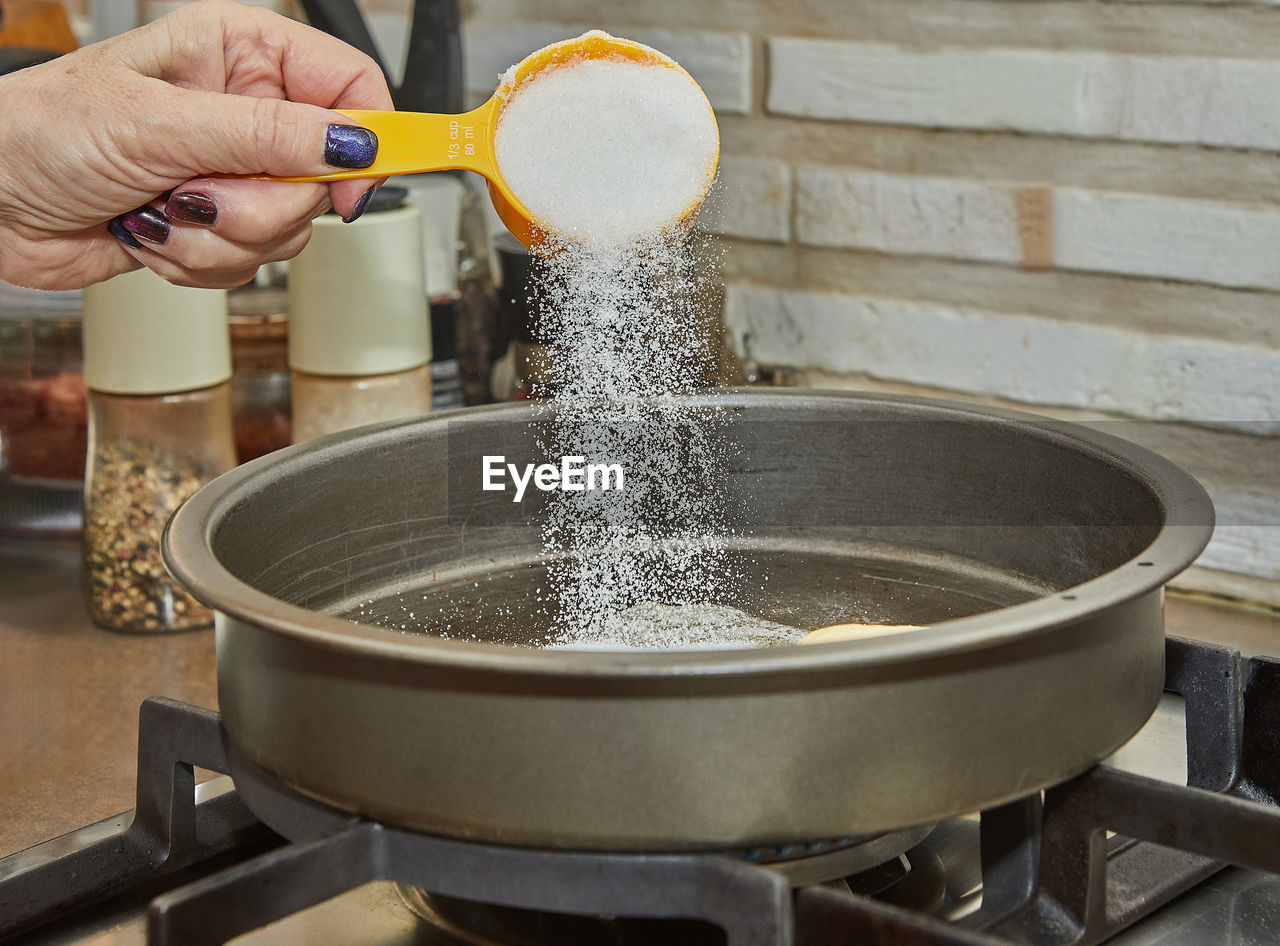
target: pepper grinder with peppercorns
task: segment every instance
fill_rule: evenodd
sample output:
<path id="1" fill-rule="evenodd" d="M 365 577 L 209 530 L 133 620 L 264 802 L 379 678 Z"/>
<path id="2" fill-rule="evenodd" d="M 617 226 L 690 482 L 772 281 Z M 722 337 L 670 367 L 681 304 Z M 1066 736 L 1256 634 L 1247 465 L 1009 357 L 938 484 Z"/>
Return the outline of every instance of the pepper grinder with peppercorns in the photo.
<path id="1" fill-rule="evenodd" d="M 113 630 L 143 632 L 173 631 L 212 625 L 212 613 L 185 592 L 166 572 L 161 555 L 161 534 L 171 513 L 202 484 L 236 465 L 230 395 L 231 366 L 226 291 L 176 287 L 145 269 L 85 289 L 83 318 L 85 382 L 88 388 L 88 444 L 84 512 L 84 583 L 91 617 L 98 625 Z"/>

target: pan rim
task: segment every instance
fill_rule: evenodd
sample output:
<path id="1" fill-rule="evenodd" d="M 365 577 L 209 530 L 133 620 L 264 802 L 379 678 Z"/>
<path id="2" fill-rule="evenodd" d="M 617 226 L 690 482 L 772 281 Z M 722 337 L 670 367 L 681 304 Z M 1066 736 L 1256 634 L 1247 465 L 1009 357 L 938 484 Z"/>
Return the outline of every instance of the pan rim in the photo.
<path id="1" fill-rule="evenodd" d="M 800 647 L 682 651 L 608 651 L 548 650 L 405 635 L 290 604 L 259 590 L 231 573 L 215 556 L 212 544 L 219 522 L 281 466 L 315 464 L 353 440 L 401 437 L 405 430 L 450 424 L 461 417 L 509 420 L 537 409 L 527 404 L 501 404 L 369 426 L 293 446 L 238 467 L 207 484 L 182 505 L 166 526 L 162 548 L 167 567 L 198 601 L 238 621 L 328 650 L 483 674 L 548 677 L 651 679 L 823 674 L 975 653 L 1018 644 L 1086 621 L 1116 605 L 1158 589 L 1193 562 L 1213 534 L 1214 506 L 1201 484 L 1174 462 L 1132 442 L 1080 425 L 1027 412 L 935 398 L 848 391 L 727 389 L 691 399 L 736 408 L 762 402 L 811 402 L 815 405 L 845 401 L 973 421 L 984 419 L 1009 422 L 1018 429 L 1073 446 L 1120 468 L 1144 485 L 1159 504 L 1165 517 L 1153 541 L 1130 561 L 1067 590 L 997 610 L 943 622 L 909 634 Z"/>

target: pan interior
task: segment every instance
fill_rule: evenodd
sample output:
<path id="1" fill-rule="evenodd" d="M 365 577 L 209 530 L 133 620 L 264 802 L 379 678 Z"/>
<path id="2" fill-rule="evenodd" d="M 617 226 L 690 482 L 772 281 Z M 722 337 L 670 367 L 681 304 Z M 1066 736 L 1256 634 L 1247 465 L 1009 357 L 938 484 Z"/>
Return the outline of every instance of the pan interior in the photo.
<path id="1" fill-rule="evenodd" d="M 759 619 L 804 630 L 842 623 L 895 624 L 932 624 L 1015 605 L 1052 592 L 1052 587 L 1015 572 L 997 569 L 959 556 L 854 543 L 798 542 L 793 539 L 762 545 L 741 545 L 727 551 L 725 565 L 743 577 L 735 597 L 718 602 Z M 541 646 L 554 639 L 555 602 L 549 591 L 546 565 L 535 556 L 519 560 L 438 570 L 424 582 L 395 584 L 332 606 L 330 612 L 347 619 L 412 634 L 517 646 Z"/>
<path id="2" fill-rule="evenodd" d="M 807 630 L 839 623 L 932 624 L 989 612 L 1068 591 L 1084 605 L 1078 587 L 1144 555 L 1168 521 L 1162 479 L 1177 478 L 1147 456 L 1127 456 L 1121 443 L 1092 444 L 1071 426 L 957 412 L 943 404 L 883 402 L 850 396 L 732 394 L 724 397 L 735 419 L 729 430 L 735 445 L 725 483 L 728 567 L 744 576 L 731 595 L 711 600 L 769 622 Z M 498 452 L 512 459 L 538 455 L 529 410 L 505 407 L 357 432 L 259 462 L 228 480 L 211 526 L 196 524 L 212 555 L 239 581 L 277 601 L 401 633 L 519 646 L 541 645 L 558 618 L 542 562 L 538 496 L 517 504 L 509 494 L 482 489 L 483 458 Z M 1157 555 L 1150 573 L 1169 564 Z"/>

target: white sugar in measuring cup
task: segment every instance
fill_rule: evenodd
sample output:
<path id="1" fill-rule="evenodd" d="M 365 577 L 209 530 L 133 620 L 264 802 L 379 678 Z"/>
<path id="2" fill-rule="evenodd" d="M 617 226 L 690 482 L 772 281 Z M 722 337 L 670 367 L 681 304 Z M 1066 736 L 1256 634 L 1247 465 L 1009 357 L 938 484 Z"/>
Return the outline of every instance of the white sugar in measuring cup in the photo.
<path id="1" fill-rule="evenodd" d="M 532 250 L 549 244 L 556 229 L 537 218 L 510 186 L 500 171 L 495 150 L 495 131 L 505 108 L 523 87 L 544 72 L 588 60 L 626 61 L 676 70 L 698 89 L 696 82 L 676 62 L 647 46 L 594 30 L 576 38 L 549 45 L 525 58 L 507 74 L 492 97 L 479 108 L 457 115 L 359 110 L 339 110 L 346 116 L 379 136 L 378 158 L 368 169 L 338 170 L 321 175 L 277 179 L 293 181 L 321 182 L 360 178 L 372 178 L 458 168 L 479 173 L 487 179 L 491 199 L 500 218 L 516 238 Z M 699 197 L 677 216 L 673 228 L 690 227 L 714 178 L 718 162 L 719 142 L 717 133 Z"/>

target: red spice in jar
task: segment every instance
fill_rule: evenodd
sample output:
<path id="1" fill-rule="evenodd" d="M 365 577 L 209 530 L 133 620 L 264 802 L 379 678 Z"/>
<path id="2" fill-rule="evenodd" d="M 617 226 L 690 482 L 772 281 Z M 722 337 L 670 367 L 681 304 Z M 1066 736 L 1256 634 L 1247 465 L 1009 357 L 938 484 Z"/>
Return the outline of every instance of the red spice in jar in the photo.
<path id="1" fill-rule="evenodd" d="M 11 474 L 30 478 L 78 480 L 84 476 L 87 432 L 86 405 L 86 389 L 82 373 L 64 371 L 50 376 L 30 378 L 0 378 L 0 431 L 2 435 L 4 468 Z"/>

